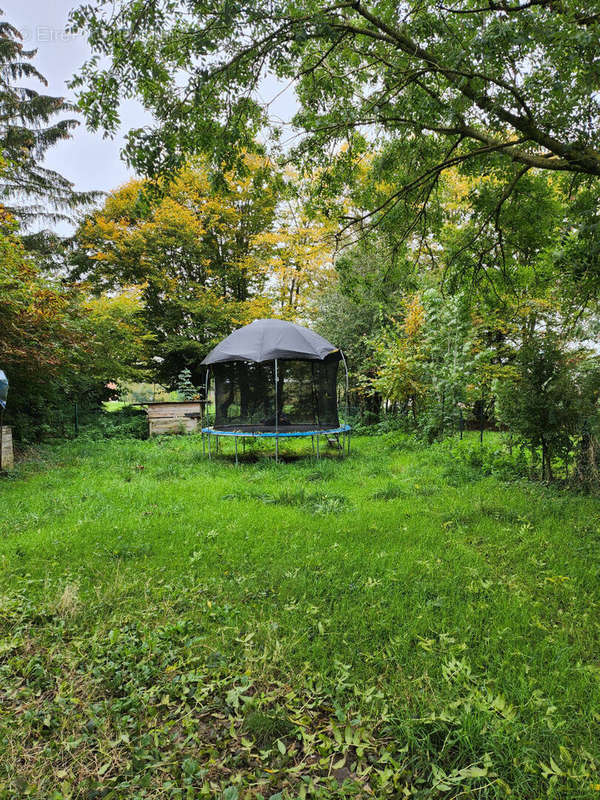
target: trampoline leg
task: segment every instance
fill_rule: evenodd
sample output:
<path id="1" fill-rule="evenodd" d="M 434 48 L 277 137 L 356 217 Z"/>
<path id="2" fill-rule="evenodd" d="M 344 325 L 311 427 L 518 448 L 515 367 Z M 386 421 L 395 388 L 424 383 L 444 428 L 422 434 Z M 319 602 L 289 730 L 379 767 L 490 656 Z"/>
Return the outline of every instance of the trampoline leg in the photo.
<path id="1" fill-rule="evenodd" d="M 211 458 L 211 434 L 209 433 L 207 434 L 208 442 L 208 456 L 210 460 Z"/>
<path id="2" fill-rule="evenodd" d="M 317 459 L 320 459 L 319 440 L 319 435 L 317 435 L 316 440 L 316 449 Z"/>
<path id="3" fill-rule="evenodd" d="M 347 435 L 348 441 L 347 446 L 348 456 L 350 453 L 350 444 L 351 436 L 350 431 L 348 431 Z"/>
<path id="4" fill-rule="evenodd" d="M 278 462 L 278 438 L 276 435 L 275 440 L 275 458 L 277 464 Z"/>
<path id="5" fill-rule="evenodd" d="M 237 437 L 234 437 L 235 449 L 235 459 L 236 467 L 238 464 L 238 446 Z"/>
<path id="6" fill-rule="evenodd" d="M 205 435 L 206 434 L 202 433 L 202 443 L 203 457 L 204 457 L 206 453 L 205 446 Z"/>
<path id="7" fill-rule="evenodd" d="M 311 436 L 312 448 L 312 452 L 314 457 L 315 451 L 315 445 L 314 436 Z"/>

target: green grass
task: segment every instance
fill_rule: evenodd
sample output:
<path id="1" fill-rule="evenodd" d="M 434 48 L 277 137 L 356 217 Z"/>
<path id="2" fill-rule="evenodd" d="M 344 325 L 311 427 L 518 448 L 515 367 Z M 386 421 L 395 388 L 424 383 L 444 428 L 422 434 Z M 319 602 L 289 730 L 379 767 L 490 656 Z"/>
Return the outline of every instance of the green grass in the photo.
<path id="1" fill-rule="evenodd" d="M 41 450 L 0 483 L 0 798 L 73 798 L 339 798 L 343 797 L 600 798 L 600 618 L 599 614 L 600 510 L 598 500 L 523 481 L 503 482 L 474 468 L 448 444 L 421 449 L 399 435 L 354 439 L 349 460 L 303 458 L 278 465 L 259 451 L 238 468 L 228 459 L 204 460 L 198 437 L 167 437 L 157 440 L 81 440 Z"/>

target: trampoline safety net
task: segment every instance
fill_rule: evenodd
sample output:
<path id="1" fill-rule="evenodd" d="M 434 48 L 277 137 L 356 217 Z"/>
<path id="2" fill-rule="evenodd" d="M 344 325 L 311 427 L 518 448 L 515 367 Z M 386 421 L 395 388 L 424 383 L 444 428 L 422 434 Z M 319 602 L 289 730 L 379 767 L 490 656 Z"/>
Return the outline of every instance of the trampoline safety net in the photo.
<path id="1" fill-rule="evenodd" d="M 340 354 L 336 352 L 322 360 L 279 359 L 277 363 L 277 404 L 275 394 L 275 361 L 268 361 L 259 363 L 244 361 L 229 361 L 212 365 L 215 389 L 215 428 L 227 430 L 266 432 L 293 430 L 298 431 L 339 427 L 337 404 L 337 376 Z M 276 425 L 276 407 L 279 411 Z"/>

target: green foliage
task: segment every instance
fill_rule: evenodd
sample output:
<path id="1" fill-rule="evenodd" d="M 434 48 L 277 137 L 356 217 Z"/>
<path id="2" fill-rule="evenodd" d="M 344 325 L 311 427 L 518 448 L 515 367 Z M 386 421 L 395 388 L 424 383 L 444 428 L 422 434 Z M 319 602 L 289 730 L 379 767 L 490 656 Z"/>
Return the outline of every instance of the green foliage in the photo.
<path id="1" fill-rule="evenodd" d="M 499 419 L 512 429 L 521 440 L 533 448 L 542 447 L 542 477 L 552 479 L 552 458 L 569 459 L 574 437 L 581 436 L 585 422 L 599 413 L 600 384 L 600 364 L 597 357 L 592 359 L 589 354 L 568 350 L 555 333 L 547 329 L 544 333 L 527 336 L 517 354 L 514 365 L 514 378 L 498 384 L 496 391 L 498 399 L 497 412 Z"/>
<path id="2" fill-rule="evenodd" d="M 69 212 L 96 199 L 96 193 L 76 193 L 68 180 L 41 165 L 48 148 L 69 137 L 76 120 L 56 121 L 55 116 L 75 109 L 62 98 L 50 97 L 18 84 L 22 79 L 47 82 L 30 62 L 36 52 L 23 49 L 21 33 L 4 21 L 0 25 L 0 101 L 2 108 L 0 179 L 0 362 L 9 376 L 12 391 L 4 423 L 14 426 L 15 440 L 34 441 L 47 434 L 62 435 L 73 426 L 75 402 L 82 411 L 95 408 L 109 396 L 108 381 L 139 376 L 139 357 L 148 338 L 138 319 L 139 308 L 134 294 L 126 292 L 92 299 L 81 287 L 65 285 L 64 273 L 56 274 L 54 258 L 64 257 L 65 249 L 56 236 L 44 230 L 36 235 L 22 235 L 28 224 L 36 220 L 53 221 L 69 219 Z"/>
<path id="3" fill-rule="evenodd" d="M 46 277 L 38 268 L 32 256 L 26 253 L 10 221 L 0 232 L 0 347 L 3 367 L 9 377 L 11 392 L 4 423 L 13 426 L 15 440 L 38 441 L 45 436 L 65 436 L 72 430 L 76 403 L 81 412 L 99 409 L 100 403 L 110 397 L 112 390 L 106 385 L 110 381 L 140 376 L 139 361 L 149 340 L 139 319 L 139 306 L 134 293 L 90 298 L 79 287 L 66 287 L 59 281 Z"/>
<path id="4" fill-rule="evenodd" d="M 141 303 L 140 315 L 154 339 L 147 363 L 162 383 L 174 388 L 181 369 L 190 368 L 194 385 L 203 384 L 204 370 L 199 364 L 208 351 L 234 328 L 271 313 L 270 299 L 264 295 L 268 276 L 264 265 L 277 245 L 264 237 L 272 225 L 278 200 L 279 176 L 272 163 L 264 157 L 248 152 L 238 170 L 228 172 L 217 186 L 211 182 L 205 160 L 193 161 L 158 185 L 135 179 L 109 195 L 103 207 L 83 221 L 76 234 L 76 245 L 72 258 L 72 275 L 88 281 L 95 291 L 122 291 L 131 286 L 138 286 Z"/>
<path id="5" fill-rule="evenodd" d="M 451 460 L 451 464 L 448 469 L 448 474 L 452 475 L 457 465 L 466 466 L 471 472 L 471 477 L 477 479 L 482 475 L 491 475 L 503 481 L 517 480 L 529 476 L 530 472 L 530 461 L 525 450 L 521 447 L 515 447 L 510 440 L 501 441 L 493 436 L 493 445 L 479 442 L 474 442 L 472 438 L 467 437 L 462 440 L 453 438 L 437 445 L 440 451 L 449 456 Z"/>
<path id="6" fill-rule="evenodd" d="M 401 302 L 402 290 L 406 277 L 407 263 L 393 253 L 389 237 L 383 235 L 364 240 L 341 255 L 336 264 L 337 281 L 321 295 L 315 321 L 315 329 L 343 350 L 349 370 L 351 396 L 350 405 L 359 409 L 362 417 L 372 413 L 377 420 L 379 413 L 379 398 L 372 396 L 372 392 L 365 390 L 376 373 L 378 363 L 375 344 L 376 335 L 386 327 L 389 317 Z M 360 417 L 351 422 L 361 424 Z"/>
<path id="7" fill-rule="evenodd" d="M 345 797 L 504 797 L 592 800 L 600 783 L 597 708 L 598 513 L 597 500 L 522 481 L 505 482 L 480 470 L 477 438 L 416 449 L 406 437 L 393 435 L 353 440 L 353 455 L 346 461 L 304 459 L 282 465 L 267 457 L 236 468 L 231 453 L 211 462 L 202 458 L 199 438 L 79 440 L 34 451 L 0 487 L 0 701 L 0 798 L 113 796 L 114 800 L 221 797 L 338 800 Z M 302 504 L 258 501 L 242 495 L 250 490 L 275 498 L 296 497 L 309 482 L 318 493 L 346 496 L 347 506 L 326 518 Z M 500 447 L 491 433 L 482 464 Z M 403 489 L 371 499 L 389 484 Z M 239 494 L 235 502 L 219 502 L 226 492 Z"/>
<path id="8" fill-rule="evenodd" d="M 493 176 L 498 188 L 485 230 L 502 249 L 502 206 L 522 184 L 529 195 L 532 171 L 570 174 L 577 181 L 600 176 L 597 88 L 594 61 L 598 44 L 598 13 L 580 0 L 565 0 L 558 5 L 546 2 L 497 7 L 464 0 L 447 7 L 430 1 L 410 6 L 399 16 L 396 2 L 337 4 L 324 7 L 309 0 L 285 0 L 274 8 L 261 0 L 231 6 L 210 0 L 191 10 L 180 3 L 162 0 L 149 9 L 129 0 L 118 3 L 116 25 L 114 5 L 105 0 L 92 7 L 85 4 L 71 14 L 73 30 L 86 32 L 94 54 L 73 81 L 90 126 L 114 132 L 119 124 L 119 103 L 124 98 L 138 95 L 155 114 L 155 127 L 130 131 L 126 155 L 142 174 L 170 171 L 189 153 L 209 152 L 216 168 L 233 161 L 267 119 L 269 110 L 255 91 L 264 75 L 274 75 L 286 82 L 293 80 L 299 107 L 293 122 L 302 135 L 294 154 L 305 167 L 322 166 L 319 194 L 333 198 L 344 221 L 362 225 L 391 216 L 400 237 L 407 238 L 435 210 L 440 174 L 451 169 Z M 358 158 L 363 157 L 368 137 L 386 144 L 381 166 L 380 201 L 365 213 L 339 199 L 354 187 Z M 534 234 L 540 211 L 533 201 L 530 230 Z M 191 70 L 181 87 L 181 69 L 199 62 L 200 68 Z M 277 121 L 272 126 L 275 137 L 281 134 Z"/>
<path id="9" fill-rule="evenodd" d="M 107 413 L 100 409 L 83 414 L 80 420 L 79 431 L 79 436 L 92 440 L 116 438 L 127 438 L 146 439 L 148 435 L 148 424 L 146 410 L 138 408 L 125 406 Z"/>
<path id="10" fill-rule="evenodd" d="M 444 296 L 438 288 L 430 288 L 404 300 L 402 306 L 402 317 L 382 331 L 373 343 L 378 357 L 377 375 L 372 381 L 373 388 L 393 402 L 405 420 L 406 428 L 411 426 L 429 441 L 460 428 L 461 415 L 467 416 L 468 401 L 473 402 L 473 388 L 482 386 L 482 372 L 490 356 L 490 350 L 477 341 L 477 328 L 474 323 L 471 306 L 464 294 Z"/>
<path id="11" fill-rule="evenodd" d="M 189 369 L 186 368 L 181 371 L 177 377 L 177 390 L 182 400 L 192 400 L 197 397 L 198 393 L 197 388 L 193 384 L 191 380 L 192 375 Z"/>

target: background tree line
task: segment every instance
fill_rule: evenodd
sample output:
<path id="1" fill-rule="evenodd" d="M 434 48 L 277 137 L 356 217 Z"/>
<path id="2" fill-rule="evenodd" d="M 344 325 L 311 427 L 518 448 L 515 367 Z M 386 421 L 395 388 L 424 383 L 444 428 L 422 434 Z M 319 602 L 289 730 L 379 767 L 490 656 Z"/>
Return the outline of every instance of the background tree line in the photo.
<path id="1" fill-rule="evenodd" d="M 0 51 L 5 67 L 1 100 L 3 106 L 1 362 L 13 379 L 10 413 L 18 434 L 28 439 L 52 428 L 52 409 L 78 402 L 97 407 L 116 381 L 152 380 L 172 388 L 184 369 L 198 388 L 203 382 L 200 360 L 229 331 L 258 317 L 276 315 L 313 325 L 345 350 L 351 372 L 351 403 L 356 420 L 404 426 L 428 440 L 455 432 L 463 425 L 499 425 L 530 450 L 542 476 L 553 478 L 558 459 L 587 481 L 598 473 L 598 357 L 599 223 L 596 78 L 585 61 L 599 43 L 599 18 L 574 2 L 487 6 L 463 0 L 445 9 L 437 4 L 339 4 L 316 12 L 310 4 L 285 2 L 273 10 L 260 2 L 239 5 L 240 25 L 211 1 L 182 19 L 175 4 L 122 2 L 115 17 L 103 1 L 72 12 L 72 29 L 86 32 L 93 50 L 109 55 L 102 68 L 93 58 L 72 81 L 88 124 L 111 132 L 118 121 L 119 97 L 143 96 L 155 119 L 155 128 L 130 132 L 126 156 L 141 176 L 103 198 L 75 193 L 66 180 L 42 169 L 43 152 L 77 123 L 61 118 L 72 106 L 18 86 L 22 76 L 37 76 L 15 30 L 5 23 L 0 30 Z M 294 120 L 300 143 L 293 150 L 278 148 L 279 134 L 253 92 L 264 68 L 294 83 L 300 108 Z M 62 214 L 78 221 L 74 236 L 62 241 L 47 231 L 32 237 L 26 225 L 44 214 L 50 224 Z M 172 85 L 177 64 L 195 64 L 186 87 Z M 258 144 L 257 134 L 267 132 L 268 147 Z"/>

